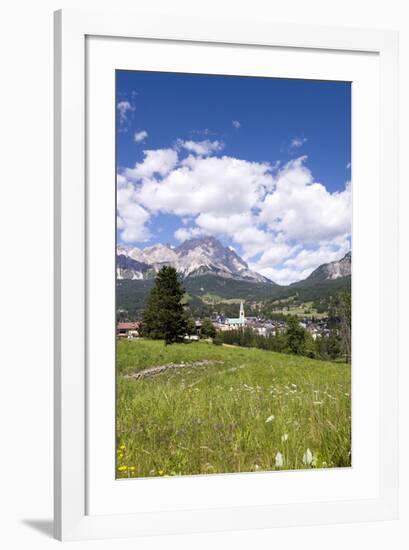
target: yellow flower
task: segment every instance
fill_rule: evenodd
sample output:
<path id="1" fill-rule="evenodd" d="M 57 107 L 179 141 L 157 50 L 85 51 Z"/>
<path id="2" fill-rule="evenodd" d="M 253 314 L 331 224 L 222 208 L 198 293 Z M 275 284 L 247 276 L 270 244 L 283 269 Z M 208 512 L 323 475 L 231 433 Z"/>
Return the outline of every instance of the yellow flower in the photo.
<path id="1" fill-rule="evenodd" d="M 135 466 L 131 466 L 130 465 L 129 470 L 134 471 L 135 470 Z"/>
<path id="2" fill-rule="evenodd" d="M 121 465 L 123 466 L 118 466 L 118 471 L 125 471 L 129 468 L 125 465 Z"/>
<path id="3" fill-rule="evenodd" d="M 126 448 L 124 444 L 120 445 L 119 449 L 121 450 L 125 450 L 125 448 Z"/>

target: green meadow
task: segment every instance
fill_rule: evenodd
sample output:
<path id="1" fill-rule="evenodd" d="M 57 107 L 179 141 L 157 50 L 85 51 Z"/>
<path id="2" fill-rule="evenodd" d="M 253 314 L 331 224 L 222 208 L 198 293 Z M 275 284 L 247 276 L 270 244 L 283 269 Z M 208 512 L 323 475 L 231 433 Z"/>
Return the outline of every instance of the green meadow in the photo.
<path id="1" fill-rule="evenodd" d="M 351 369 L 349 365 L 254 349 L 213 345 L 204 341 L 165 346 L 163 341 L 141 340 L 119 340 L 117 348 L 117 477 L 143 477 L 224 473 L 311 468 L 347 467 L 351 465 Z"/>

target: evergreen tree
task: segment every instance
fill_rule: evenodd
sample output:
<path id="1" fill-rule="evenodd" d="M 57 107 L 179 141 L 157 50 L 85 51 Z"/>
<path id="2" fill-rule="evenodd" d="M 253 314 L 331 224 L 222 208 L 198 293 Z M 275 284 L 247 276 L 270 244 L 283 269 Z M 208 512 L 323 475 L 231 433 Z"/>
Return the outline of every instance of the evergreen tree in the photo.
<path id="1" fill-rule="evenodd" d="M 174 342 L 182 340 L 186 334 L 187 328 L 187 321 L 182 302 L 184 290 L 179 280 L 176 270 L 172 267 L 164 266 L 159 271 L 156 278 L 154 287 L 151 291 L 144 311 L 143 322 L 143 332 L 145 336 L 155 339 L 164 339 L 166 344 L 170 344 Z"/>
<path id="2" fill-rule="evenodd" d="M 341 347 L 340 340 L 337 329 L 331 329 L 329 336 L 323 339 L 326 345 L 326 350 L 327 354 L 330 359 L 335 359 L 341 356 Z"/>
<path id="3" fill-rule="evenodd" d="M 305 330 L 300 324 L 297 316 L 288 315 L 287 320 L 287 328 L 286 333 L 287 347 L 289 352 L 293 354 L 300 355 L 304 355 L 305 345 Z"/>
<path id="4" fill-rule="evenodd" d="M 161 317 L 158 312 L 160 311 L 160 301 L 157 287 L 155 285 L 150 292 L 143 314 L 143 319 L 142 332 L 143 336 L 154 339 L 164 339 L 164 329 Z"/>
<path id="5" fill-rule="evenodd" d="M 210 319 L 205 318 L 202 322 L 201 333 L 202 337 L 208 337 L 212 338 L 216 336 L 216 330 L 213 324 Z"/>
<path id="6" fill-rule="evenodd" d="M 306 357 L 314 358 L 317 356 L 316 349 L 316 345 L 314 340 L 312 336 L 308 331 L 304 330 L 304 346 L 303 355 L 308 356 Z"/>
<path id="7" fill-rule="evenodd" d="M 188 335 L 196 335 L 196 324 L 193 318 L 191 317 L 187 317 L 186 326 L 186 331 Z"/>
<path id="8" fill-rule="evenodd" d="M 344 290 L 337 293 L 336 298 L 336 307 L 339 320 L 339 333 L 341 353 L 345 358 L 346 362 L 351 362 L 351 292 Z"/>

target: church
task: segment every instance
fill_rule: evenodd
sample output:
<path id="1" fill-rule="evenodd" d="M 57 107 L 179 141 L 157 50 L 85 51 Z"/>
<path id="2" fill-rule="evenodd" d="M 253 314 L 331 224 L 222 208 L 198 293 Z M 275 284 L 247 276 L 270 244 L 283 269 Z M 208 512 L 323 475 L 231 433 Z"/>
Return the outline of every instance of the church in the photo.
<path id="1" fill-rule="evenodd" d="M 231 327 L 242 327 L 244 326 L 246 322 L 244 310 L 244 305 L 242 300 L 240 303 L 240 307 L 239 318 L 226 318 L 225 320 L 225 324 Z"/>

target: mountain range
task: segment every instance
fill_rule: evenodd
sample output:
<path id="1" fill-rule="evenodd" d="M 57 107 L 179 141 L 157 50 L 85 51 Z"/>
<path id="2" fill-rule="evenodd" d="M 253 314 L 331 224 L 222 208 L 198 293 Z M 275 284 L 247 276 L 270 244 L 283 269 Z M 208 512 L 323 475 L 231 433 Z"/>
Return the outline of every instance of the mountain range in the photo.
<path id="1" fill-rule="evenodd" d="M 278 286 L 275 282 L 250 269 L 247 263 L 230 247 L 224 247 L 215 237 L 204 237 L 187 240 L 177 247 L 165 244 L 158 244 L 141 249 L 134 247 L 127 248 L 121 245 L 117 246 L 117 280 L 152 280 L 161 267 L 165 265 L 174 267 L 185 279 L 212 275 L 226 279 L 251 283 L 261 283 Z M 351 252 L 349 252 L 339 260 L 321 265 L 310 274 L 304 281 L 300 281 L 290 286 L 306 283 L 316 283 L 328 280 L 334 280 L 350 276 L 351 272 Z"/>
<path id="2" fill-rule="evenodd" d="M 117 246 L 117 279 L 149 279 L 154 278 L 156 273 L 164 265 L 173 267 L 185 278 L 212 274 L 224 278 L 251 282 L 276 284 L 265 277 L 249 268 L 247 263 L 230 247 L 224 247 L 214 236 L 187 240 L 177 247 L 164 244 L 157 244 L 143 249 L 137 248 L 126 248 L 122 246 Z"/>
<path id="3" fill-rule="evenodd" d="M 344 257 L 339 260 L 328 263 L 322 264 L 317 268 L 308 276 L 306 280 L 310 281 L 314 281 L 333 280 L 349 276 L 351 275 L 351 251 L 349 251 Z"/>
<path id="4" fill-rule="evenodd" d="M 268 283 L 272 285 L 277 285 L 273 281 L 250 269 L 248 265 L 232 248 L 223 246 L 215 237 L 205 237 L 187 240 L 177 247 L 165 244 L 157 244 L 143 248 L 129 248 L 119 245 L 117 249 L 117 279 L 143 280 L 153 279 L 161 267 L 165 265 L 174 267 L 184 278 L 208 275 L 214 275 L 227 279 L 257 283 Z M 312 283 L 321 281 L 337 279 L 351 275 L 351 252 L 348 252 L 344 257 L 336 261 L 320 265 L 304 280 Z"/>
<path id="5" fill-rule="evenodd" d="M 232 249 L 224 246 L 214 237 L 187 240 L 178 247 L 160 244 L 142 248 L 117 246 L 117 308 L 124 319 L 140 319 L 150 292 L 154 285 L 156 274 L 163 265 L 174 266 L 182 276 L 188 307 L 192 315 L 199 318 L 211 315 L 215 309 L 237 317 L 237 300 L 244 300 L 247 308 L 251 303 L 255 313 L 260 304 L 270 304 L 275 300 L 286 300 L 291 298 L 293 304 L 311 302 L 322 311 L 327 310 L 331 298 L 341 289 L 351 290 L 351 253 L 347 254 L 338 261 L 323 264 L 316 269 L 305 279 L 286 286 L 279 285 L 250 269 L 247 263 Z"/>

